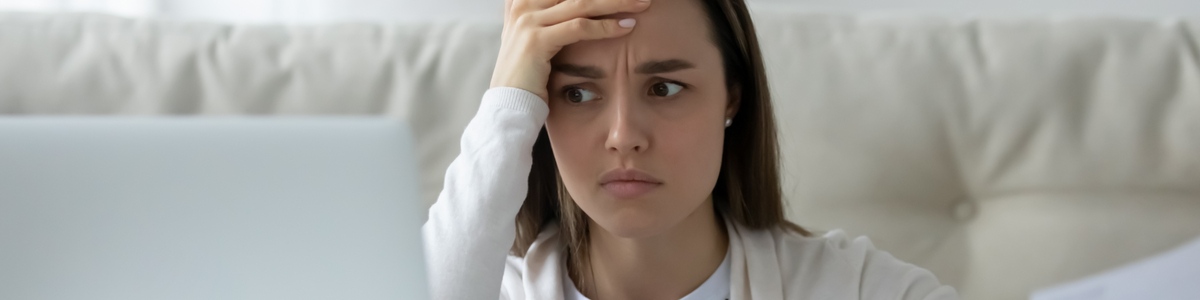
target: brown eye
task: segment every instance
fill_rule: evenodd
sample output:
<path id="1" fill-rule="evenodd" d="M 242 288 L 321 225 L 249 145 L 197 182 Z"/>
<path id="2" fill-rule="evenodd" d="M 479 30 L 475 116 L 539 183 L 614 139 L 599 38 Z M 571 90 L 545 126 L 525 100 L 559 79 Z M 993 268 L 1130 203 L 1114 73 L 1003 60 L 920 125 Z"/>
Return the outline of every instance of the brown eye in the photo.
<path id="1" fill-rule="evenodd" d="M 564 96 L 567 101 L 574 103 L 580 103 L 593 100 L 597 96 L 592 92 L 585 89 L 574 87 L 569 87 L 564 92 Z"/>
<path id="2" fill-rule="evenodd" d="M 679 84 L 668 82 L 660 82 L 651 86 L 650 91 L 649 91 L 651 95 L 659 97 L 666 97 L 671 96 L 676 94 L 682 90 L 683 86 Z"/>

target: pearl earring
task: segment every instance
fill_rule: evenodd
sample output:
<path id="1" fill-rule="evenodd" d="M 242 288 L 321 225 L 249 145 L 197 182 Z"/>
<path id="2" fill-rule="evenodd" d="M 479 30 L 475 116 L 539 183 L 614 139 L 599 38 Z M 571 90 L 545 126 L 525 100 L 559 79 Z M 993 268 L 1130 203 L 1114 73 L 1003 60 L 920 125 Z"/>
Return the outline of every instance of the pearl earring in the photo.
<path id="1" fill-rule="evenodd" d="M 725 127 L 730 127 L 732 124 L 732 120 L 731 118 L 727 118 L 725 121 Z"/>

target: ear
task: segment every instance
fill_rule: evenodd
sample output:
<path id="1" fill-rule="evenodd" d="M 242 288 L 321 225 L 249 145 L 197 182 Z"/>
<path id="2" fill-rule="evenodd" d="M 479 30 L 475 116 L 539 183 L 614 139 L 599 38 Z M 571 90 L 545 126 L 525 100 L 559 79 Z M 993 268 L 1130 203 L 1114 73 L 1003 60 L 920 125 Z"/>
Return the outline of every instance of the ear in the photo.
<path id="1" fill-rule="evenodd" d="M 740 84 L 731 84 L 728 89 L 728 98 L 726 111 L 725 115 L 727 119 L 733 119 L 737 113 L 740 106 L 741 96 L 742 98 L 741 88 Z"/>

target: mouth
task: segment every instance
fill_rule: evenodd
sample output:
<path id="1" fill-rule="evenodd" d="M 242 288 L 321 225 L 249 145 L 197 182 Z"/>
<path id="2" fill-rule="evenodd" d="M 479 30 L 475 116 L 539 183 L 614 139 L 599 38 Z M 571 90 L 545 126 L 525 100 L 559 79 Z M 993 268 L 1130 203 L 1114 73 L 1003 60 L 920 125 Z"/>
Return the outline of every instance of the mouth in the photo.
<path id="1" fill-rule="evenodd" d="M 644 172 L 634 169 L 616 169 L 603 174 L 600 181 L 600 185 L 606 192 L 615 197 L 625 199 L 638 197 L 650 192 L 662 185 L 662 181 Z"/>

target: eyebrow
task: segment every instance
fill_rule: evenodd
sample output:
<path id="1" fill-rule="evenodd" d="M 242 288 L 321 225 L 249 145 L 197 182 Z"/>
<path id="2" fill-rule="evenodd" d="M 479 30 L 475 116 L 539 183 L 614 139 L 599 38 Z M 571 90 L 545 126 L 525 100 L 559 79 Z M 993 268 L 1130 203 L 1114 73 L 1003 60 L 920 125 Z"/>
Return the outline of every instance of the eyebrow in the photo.
<path id="1" fill-rule="evenodd" d="M 635 68 L 635 72 L 642 74 L 650 74 L 665 73 L 694 68 L 694 66 L 691 62 L 680 59 L 669 59 L 667 60 L 659 60 L 649 61 L 641 64 Z M 561 63 L 552 65 L 552 72 L 562 73 L 571 76 L 593 79 L 597 79 L 605 77 L 604 71 L 599 68 L 594 66 L 590 66 Z"/>

